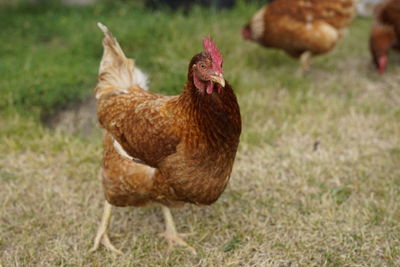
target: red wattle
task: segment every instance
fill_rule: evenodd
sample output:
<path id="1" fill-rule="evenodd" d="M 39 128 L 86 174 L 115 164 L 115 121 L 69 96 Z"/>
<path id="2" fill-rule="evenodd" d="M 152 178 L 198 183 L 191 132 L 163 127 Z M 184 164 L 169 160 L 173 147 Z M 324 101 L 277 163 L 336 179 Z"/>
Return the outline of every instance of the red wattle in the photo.
<path id="1" fill-rule="evenodd" d="M 213 84 L 214 86 L 213 82 L 209 82 L 209 83 L 206 90 L 207 94 L 211 94 L 213 91 Z"/>
<path id="2" fill-rule="evenodd" d="M 379 73 L 382 74 L 383 74 L 386 68 L 388 60 L 387 56 L 381 56 L 379 59 L 378 66 L 379 64 Z"/>

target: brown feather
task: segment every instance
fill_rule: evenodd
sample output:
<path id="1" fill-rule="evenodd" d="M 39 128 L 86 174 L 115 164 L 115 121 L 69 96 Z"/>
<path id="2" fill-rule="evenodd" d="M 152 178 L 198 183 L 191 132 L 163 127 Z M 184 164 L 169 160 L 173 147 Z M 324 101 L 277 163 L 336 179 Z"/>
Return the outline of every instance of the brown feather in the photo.
<path id="1" fill-rule="evenodd" d="M 377 6 L 375 12 L 375 22 L 392 27 L 396 34 L 396 38 L 400 41 L 400 0 L 387 0 Z"/>
<path id="2" fill-rule="evenodd" d="M 383 2 L 376 6 L 374 14 L 374 20 L 371 31 L 370 42 L 370 47 L 371 53 L 375 66 L 383 71 L 386 66 L 380 66 L 379 60 L 384 57 L 387 57 L 389 50 L 393 48 L 398 49 L 400 48 L 400 0 L 388 0 Z"/>
<path id="3" fill-rule="evenodd" d="M 315 55 L 325 53 L 331 50 L 341 38 L 343 29 L 351 23 L 355 13 L 355 0 L 277 0 L 265 6 L 257 13 L 254 16 L 247 27 L 251 32 L 251 39 L 267 47 L 283 49 L 290 55 L 294 57 L 298 57 L 304 52 L 309 51 Z"/>

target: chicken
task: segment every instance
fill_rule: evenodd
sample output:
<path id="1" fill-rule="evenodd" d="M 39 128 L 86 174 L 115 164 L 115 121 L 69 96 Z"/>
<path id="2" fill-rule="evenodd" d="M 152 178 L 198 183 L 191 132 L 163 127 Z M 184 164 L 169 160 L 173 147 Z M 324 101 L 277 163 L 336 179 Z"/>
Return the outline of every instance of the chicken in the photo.
<path id="1" fill-rule="evenodd" d="M 99 23 L 98 25 L 106 35 L 103 40 L 104 52 L 99 71 L 99 78 L 95 93 L 97 101 L 97 115 L 101 126 L 105 129 L 103 162 L 101 173 L 106 201 L 102 220 L 92 250 L 96 250 L 101 242 L 111 251 L 120 252 L 111 243 L 106 233 L 111 213 L 111 206 L 142 206 L 149 203 L 162 203 L 166 226 L 164 236 L 171 245 L 182 245 L 195 253 L 194 249 L 183 240 L 176 230 L 168 207 L 179 207 L 186 203 L 192 203 L 198 205 L 209 205 L 215 202 L 223 192 L 229 180 L 238 146 L 241 129 L 241 117 L 237 99 L 231 87 L 223 77 L 222 56 L 213 41 L 209 37 L 203 40 L 204 51 L 192 57 L 188 67 L 187 80 L 182 93 L 177 96 L 164 96 L 147 91 L 143 89 L 144 78 L 142 73 L 136 66 L 134 60 L 126 58 L 118 43 L 107 28 Z"/>
<path id="2" fill-rule="evenodd" d="M 242 35 L 245 40 L 251 40 L 269 48 L 276 48 L 281 49 L 294 58 L 300 58 L 303 73 L 309 69 L 310 62 L 310 56 L 323 54 L 332 50 L 343 35 L 344 30 L 351 22 L 355 13 L 355 5 L 357 0 L 277 0 L 265 6 L 254 15 L 248 24 L 246 24 L 242 30 Z"/>
<path id="3" fill-rule="evenodd" d="M 391 48 L 400 50 L 400 0 L 389 0 L 382 3 L 376 6 L 374 20 L 371 32 L 370 41 L 370 50 L 372 55 L 373 61 L 376 67 L 380 74 L 383 74 L 387 66 L 388 60 L 388 53 Z"/>

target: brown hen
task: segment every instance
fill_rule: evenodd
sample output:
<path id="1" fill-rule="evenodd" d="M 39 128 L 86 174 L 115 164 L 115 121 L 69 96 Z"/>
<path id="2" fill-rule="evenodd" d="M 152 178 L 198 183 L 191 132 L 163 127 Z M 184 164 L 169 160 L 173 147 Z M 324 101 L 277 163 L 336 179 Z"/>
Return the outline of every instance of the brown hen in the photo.
<path id="1" fill-rule="evenodd" d="M 342 36 L 344 30 L 351 22 L 355 13 L 355 5 L 358 0 L 276 0 L 271 3 L 266 5 L 254 15 L 248 24 L 246 24 L 242 31 L 244 39 L 254 41 L 268 48 L 276 48 L 281 49 L 291 56 L 301 60 L 302 72 L 309 69 L 309 61 L 311 56 L 326 53 L 333 49 Z"/>
<path id="2" fill-rule="evenodd" d="M 370 41 L 370 48 L 374 64 L 379 73 L 383 74 L 387 66 L 388 60 L 388 54 L 390 49 L 400 49 L 400 0 L 387 0 L 376 6 L 374 14 L 374 20 L 371 32 Z"/>
<path id="3" fill-rule="evenodd" d="M 166 231 L 164 235 L 171 244 L 183 245 L 194 252 L 177 233 L 168 207 L 181 206 L 185 203 L 208 205 L 216 201 L 224 190 L 229 179 L 237 150 L 241 131 L 241 117 L 236 97 L 231 87 L 223 77 L 222 58 L 215 44 L 208 38 L 203 40 L 204 51 L 193 56 L 189 64 L 187 80 L 182 93 L 177 96 L 164 96 L 144 90 L 145 78 L 132 59 L 126 58 L 117 41 L 103 24 L 98 24 L 105 34 L 103 42 L 104 52 L 100 67 L 98 84 L 95 90 L 97 102 L 97 115 L 101 126 L 105 129 L 103 165 L 101 171 L 106 202 L 102 221 L 92 250 L 96 250 L 101 242 L 112 251 L 119 252 L 111 243 L 107 235 L 107 229 L 111 212 L 111 206 L 140 206 L 154 202 L 162 204 L 166 225 Z"/>

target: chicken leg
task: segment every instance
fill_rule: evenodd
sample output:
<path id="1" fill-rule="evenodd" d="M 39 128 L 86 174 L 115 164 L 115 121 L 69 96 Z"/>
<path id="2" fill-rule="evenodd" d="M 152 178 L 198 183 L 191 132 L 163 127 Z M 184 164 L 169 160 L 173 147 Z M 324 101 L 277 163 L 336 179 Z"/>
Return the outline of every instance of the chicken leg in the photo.
<path id="1" fill-rule="evenodd" d="M 310 68 L 310 64 L 312 53 L 310 51 L 306 51 L 302 53 L 300 57 L 300 65 L 299 74 L 303 75 L 307 72 L 308 72 Z"/>
<path id="2" fill-rule="evenodd" d="M 110 241 L 107 233 L 107 229 L 110 221 L 111 215 L 112 206 L 106 201 L 105 201 L 103 214 L 100 225 L 99 227 L 95 238 L 93 247 L 91 248 L 89 252 L 93 252 L 97 250 L 101 242 L 101 244 L 102 244 L 108 249 L 118 254 L 122 254 L 122 252 L 114 247 Z"/>
<path id="3" fill-rule="evenodd" d="M 165 221 L 166 228 L 165 232 L 160 234 L 162 236 L 166 238 L 169 244 L 170 248 L 176 245 L 182 246 L 184 247 L 195 255 L 197 254 L 194 248 L 188 245 L 182 238 L 183 234 L 178 233 L 175 227 L 175 225 L 171 212 L 169 208 L 165 206 L 162 206 L 162 209 Z"/>

